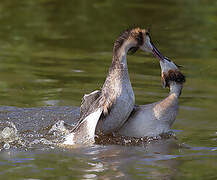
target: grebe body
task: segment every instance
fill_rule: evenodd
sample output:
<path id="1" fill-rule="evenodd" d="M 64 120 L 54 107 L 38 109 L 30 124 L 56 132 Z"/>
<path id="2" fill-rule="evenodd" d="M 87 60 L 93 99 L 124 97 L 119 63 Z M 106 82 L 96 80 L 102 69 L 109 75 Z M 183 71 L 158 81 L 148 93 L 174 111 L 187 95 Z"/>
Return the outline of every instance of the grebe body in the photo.
<path id="1" fill-rule="evenodd" d="M 150 39 L 149 32 L 146 30 L 138 28 L 135 28 L 124 31 L 115 42 L 113 52 L 112 64 L 104 84 L 101 90 L 93 92 L 89 94 L 84 96 L 82 102 L 81 107 L 80 120 L 72 131 L 72 133 L 66 137 L 65 144 L 85 144 L 88 142 L 94 142 L 95 130 L 97 135 L 103 134 L 107 134 L 118 131 L 123 125 L 129 117 L 134 108 L 135 102 L 135 98 L 133 90 L 131 84 L 128 72 L 126 56 L 128 51 L 135 52 L 139 49 L 144 51 L 153 53 L 157 57 L 161 58 L 159 52 L 153 44 Z M 88 129 L 91 127 L 91 131 Z"/>
<path id="2" fill-rule="evenodd" d="M 173 62 L 166 58 L 164 60 L 160 60 L 161 72 L 163 87 L 169 87 L 170 91 L 169 96 L 164 99 L 158 102 L 150 104 L 138 106 L 135 106 L 134 109 L 129 118 L 126 122 L 118 132 L 120 135 L 139 138 L 142 137 L 154 137 L 164 133 L 168 133 L 171 129 L 170 129 L 177 115 L 178 111 L 178 99 L 181 93 L 183 85 L 185 81 L 185 77 L 180 71 L 178 67 Z"/>

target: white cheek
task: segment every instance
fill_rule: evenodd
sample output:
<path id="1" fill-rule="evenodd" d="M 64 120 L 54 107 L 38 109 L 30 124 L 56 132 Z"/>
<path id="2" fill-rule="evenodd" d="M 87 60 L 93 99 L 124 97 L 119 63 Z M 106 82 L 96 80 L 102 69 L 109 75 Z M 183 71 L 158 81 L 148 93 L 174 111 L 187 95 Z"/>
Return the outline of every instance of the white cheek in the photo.
<path id="1" fill-rule="evenodd" d="M 153 47 L 150 41 L 150 39 L 147 35 L 146 40 L 146 42 L 145 40 L 147 47 L 148 48 L 152 51 Z"/>
<path id="2" fill-rule="evenodd" d="M 161 70 L 162 72 L 166 72 L 166 73 L 170 70 L 177 70 L 178 69 L 176 65 L 172 62 L 164 61 L 165 62 L 160 61 Z"/>
<path id="3" fill-rule="evenodd" d="M 151 44 L 150 39 L 147 35 L 144 43 L 144 44 L 141 48 L 142 50 L 148 52 L 152 52 L 153 48 L 153 46 Z"/>

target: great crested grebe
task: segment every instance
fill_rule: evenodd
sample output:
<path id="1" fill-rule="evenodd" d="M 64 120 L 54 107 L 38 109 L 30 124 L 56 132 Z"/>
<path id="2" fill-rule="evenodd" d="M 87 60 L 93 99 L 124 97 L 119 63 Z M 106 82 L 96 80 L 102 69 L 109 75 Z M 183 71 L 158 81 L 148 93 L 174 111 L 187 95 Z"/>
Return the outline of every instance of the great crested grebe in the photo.
<path id="1" fill-rule="evenodd" d="M 161 75 L 163 87 L 169 87 L 170 91 L 169 95 L 161 101 L 155 103 L 144 105 L 139 106 L 135 106 L 135 107 L 129 118 L 126 122 L 121 128 L 118 132 L 118 134 L 125 136 L 141 138 L 139 137 L 155 137 L 164 133 L 168 133 L 177 115 L 178 111 L 178 99 L 181 94 L 182 88 L 185 81 L 185 77 L 180 71 L 176 64 L 167 58 L 165 57 L 164 59 L 160 59 Z"/>
<path id="2" fill-rule="evenodd" d="M 63 144 L 89 144 L 94 142 L 95 130 L 97 131 L 97 134 L 107 134 L 118 130 L 125 122 L 127 120 L 133 109 L 135 104 L 135 98 L 134 94 L 129 77 L 126 58 L 128 50 L 134 53 L 139 49 L 140 49 L 146 52 L 150 52 L 159 58 L 163 58 L 159 52 L 153 44 L 150 39 L 149 33 L 147 30 L 138 28 L 132 28 L 124 31 L 114 43 L 112 63 L 105 81 L 103 87 L 99 90 L 93 92 L 84 96 L 81 104 L 80 111 L 80 120 L 72 131 L 72 133 L 67 136 Z"/>

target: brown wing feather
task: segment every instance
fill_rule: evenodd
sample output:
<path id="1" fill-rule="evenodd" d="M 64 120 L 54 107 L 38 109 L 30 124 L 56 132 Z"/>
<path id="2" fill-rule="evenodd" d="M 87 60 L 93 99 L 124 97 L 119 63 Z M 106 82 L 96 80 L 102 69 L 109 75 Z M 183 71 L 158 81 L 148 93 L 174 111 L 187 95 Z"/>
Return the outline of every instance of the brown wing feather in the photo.
<path id="1" fill-rule="evenodd" d="M 80 126 L 85 118 L 89 115 L 94 112 L 99 108 L 102 108 L 103 113 L 102 114 L 104 117 L 107 116 L 111 108 L 114 101 L 114 99 L 104 97 L 106 96 L 101 94 L 103 93 L 99 90 L 98 90 L 88 94 L 84 95 L 84 96 L 82 99 L 80 110 L 80 119 L 76 125 L 72 130 L 72 131 L 76 131 Z"/>
<path id="2" fill-rule="evenodd" d="M 80 110 L 80 117 L 81 117 L 85 114 L 87 113 L 91 106 L 93 106 L 94 102 L 100 97 L 101 93 L 101 91 L 97 90 L 89 94 L 85 94 L 82 99 Z"/>
<path id="3" fill-rule="evenodd" d="M 97 90 L 98 91 L 95 91 L 89 94 L 85 94 L 82 99 L 80 110 L 80 119 L 73 129 L 72 128 L 72 132 L 77 130 L 80 126 L 85 118 L 92 113 L 97 109 L 100 107 L 100 102 L 99 104 L 101 97 L 100 98 L 101 94 L 101 91 Z"/>

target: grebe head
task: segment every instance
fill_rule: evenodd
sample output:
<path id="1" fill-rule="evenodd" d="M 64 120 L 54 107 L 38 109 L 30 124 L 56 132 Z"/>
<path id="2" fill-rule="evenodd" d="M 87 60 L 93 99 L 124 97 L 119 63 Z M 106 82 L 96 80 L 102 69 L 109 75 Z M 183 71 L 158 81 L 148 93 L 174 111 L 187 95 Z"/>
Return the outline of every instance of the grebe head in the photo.
<path id="1" fill-rule="evenodd" d="M 134 53 L 139 49 L 144 50 L 142 51 L 153 53 L 153 55 L 157 57 L 158 59 L 163 60 L 164 58 L 164 57 L 151 41 L 149 30 L 139 28 L 139 27 L 136 28 L 128 29 L 123 32 L 116 41 L 114 47 L 114 52 L 117 52 L 120 47 L 126 42 L 127 42 L 127 51 Z"/>
<path id="2" fill-rule="evenodd" d="M 170 87 L 170 85 L 173 81 L 174 82 L 182 85 L 185 81 L 185 76 L 181 73 L 179 68 L 180 66 L 175 64 L 174 62 L 170 60 L 166 57 L 165 56 L 163 60 L 160 60 L 161 72 L 162 84 L 164 88 L 166 87 Z"/>

